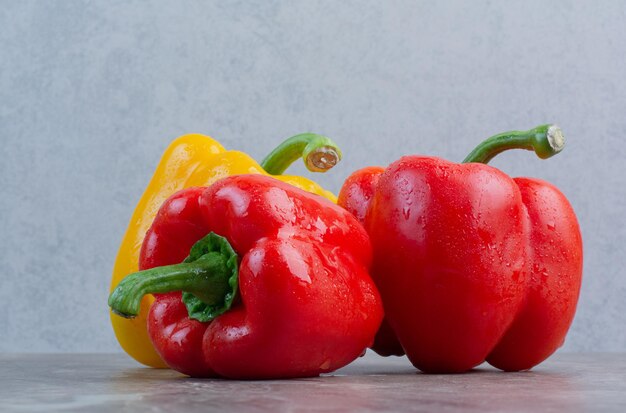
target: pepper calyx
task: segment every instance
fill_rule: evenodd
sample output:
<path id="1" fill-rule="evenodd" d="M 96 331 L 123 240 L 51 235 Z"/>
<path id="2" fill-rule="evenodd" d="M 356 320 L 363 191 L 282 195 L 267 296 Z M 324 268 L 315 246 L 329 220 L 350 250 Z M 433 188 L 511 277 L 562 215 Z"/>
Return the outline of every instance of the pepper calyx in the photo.
<path id="1" fill-rule="evenodd" d="M 189 317 L 204 322 L 210 321 L 230 309 L 235 299 L 238 288 L 238 256 L 232 247 L 225 238 L 211 232 L 193 245 L 188 256 L 182 263 L 152 268 L 130 274 L 121 281 L 109 297 L 108 303 L 113 313 L 126 318 L 133 318 L 139 313 L 141 300 L 145 294 L 165 293 L 183 291 L 183 301 L 187 308 Z"/>
<path id="2" fill-rule="evenodd" d="M 224 262 L 224 272 L 222 278 L 227 280 L 228 287 L 224 293 L 222 302 L 215 303 L 214 299 L 203 296 L 202 292 L 191 292 L 183 291 L 182 298 L 190 317 L 202 322 L 207 322 L 212 320 L 230 309 L 235 299 L 238 289 L 238 256 L 228 241 L 223 237 L 212 232 L 194 244 L 190 251 L 190 255 L 182 262 L 188 263 L 201 261 L 211 256 L 211 254 L 219 253 Z"/>

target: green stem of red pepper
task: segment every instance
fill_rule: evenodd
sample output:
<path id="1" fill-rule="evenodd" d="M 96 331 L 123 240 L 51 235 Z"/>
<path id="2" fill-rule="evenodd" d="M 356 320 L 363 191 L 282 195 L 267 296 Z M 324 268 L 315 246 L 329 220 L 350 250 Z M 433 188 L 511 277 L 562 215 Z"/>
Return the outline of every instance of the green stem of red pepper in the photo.
<path id="1" fill-rule="evenodd" d="M 330 139 L 324 136 L 312 133 L 304 133 L 292 137 L 286 140 L 270 153 L 260 164 L 267 173 L 274 175 L 280 175 L 297 159 L 302 158 L 308 170 L 315 172 L 324 172 L 330 169 L 339 162 L 342 156 L 341 151 L 337 145 Z"/>
<path id="2" fill-rule="evenodd" d="M 464 163 L 474 162 L 479 163 L 487 163 L 495 156 L 504 151 L 511 149 L 520 149 L 533 150 L 540 158 L 545 159 L 550 157 L 560 152 L 563 148 L 565 144 L 565 140 L 561 130 L 558 126 L 547 124 L 525 131 L 511 131 L 492 136 L 481 143 L 465 158 Z"/>
<path id="3" fill-rule="evenodd" d="M 211 233 L 193 245 L 188 258 L 183 263 L 158 267 L 130 274 L 120 282 L 116 289 L 111 293 L 108 303 L 113 312 L 123 317 L 132 318 L 138 314 L 143 296 L 148 294 L 184 291 L 183 300 L 187 307 L 190 317 L 203 321 L 209 321 L 228 310 L 232 304 L 238 287 L 238 257 L 226 239 L 213 233 Z"/>

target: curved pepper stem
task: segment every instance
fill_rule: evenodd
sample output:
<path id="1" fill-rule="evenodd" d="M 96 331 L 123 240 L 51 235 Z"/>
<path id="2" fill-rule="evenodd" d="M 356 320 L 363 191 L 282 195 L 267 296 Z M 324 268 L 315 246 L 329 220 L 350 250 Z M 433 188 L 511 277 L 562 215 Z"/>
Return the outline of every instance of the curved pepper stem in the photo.
<path id="1" fill-rule="evenodd" d="M 141 300 L 145 294 L 164 293 L 179 291 L 183 291 L 183 300 L 188 310 L 190 317 L 202 321 L 209 321 L 228 310 L 231 306 L 236 294 L 238 285 L 238 256 L 224 237 L 211 233 L 193 245 L 189 255 L 182 264 L 178 264 L 158 267 L 130 274 L 121 281 L 109 297 L 108 303 L 114 313 L 126 318 L 133 318 L 139 313 Z"/>
<path id="2" fill-rule="evenodd" d="M 297 159 L 302 158 L 308 170 L 312 172 L 324 172 L 330 169 L 334 166 L 341 160 L 342 154 L 338 146 L 330 138 L 320 135 L 312 133 L 303 133 L 287 139 L 272 151 L 261 163 L 261 167 L 268 173 L 274 175 L 280 175 Z"/>
<path id="3" fill-rule="evenodd" d="M 539 158 L 544 159 L 548 158 L 560 152 L 564 147 L 565 143 L 565 139 L 560 128 L 555 125 L 547 124 L 525 131 L 515 131 L 505 132 L 491 137 L 485 140 L 480 144 L 464 159 L 463 163 L 475 162 L 480 163 L 487 163 L 494 157 L 500 153 L 510 149 L 520 149 L 533 150 Z"/>

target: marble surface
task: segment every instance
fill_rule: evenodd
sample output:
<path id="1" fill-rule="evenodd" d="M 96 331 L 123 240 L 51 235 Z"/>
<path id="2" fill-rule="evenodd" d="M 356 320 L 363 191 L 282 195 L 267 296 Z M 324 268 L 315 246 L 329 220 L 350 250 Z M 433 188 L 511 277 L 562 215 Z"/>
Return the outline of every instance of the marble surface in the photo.
<path id="1" fill-rule="evenodd" d="M 626 353 L 607 354 L 558 354 L 530 372 L 505 373 L 483 366 L 467 374 L 443 375 L 428 375 L 417 373 L 405 358 L 383 358 L 370 354 L 347 367 L 327 376 L 295 380 L 239 381 L 192 379 L 180 375 L 173 371 L 142 368 L 123 354 L 0 354 L 0 412 L 79 411 L 101 412 L 108 411 L 149 412 L 174 411 L 198 412 L 215 411 L 275 412 L 300 411 L 357 411 L 361 412 L 410 411 L 465 412 L 508 411 L 520 412 L 529 411 L 626 411 Z"/>

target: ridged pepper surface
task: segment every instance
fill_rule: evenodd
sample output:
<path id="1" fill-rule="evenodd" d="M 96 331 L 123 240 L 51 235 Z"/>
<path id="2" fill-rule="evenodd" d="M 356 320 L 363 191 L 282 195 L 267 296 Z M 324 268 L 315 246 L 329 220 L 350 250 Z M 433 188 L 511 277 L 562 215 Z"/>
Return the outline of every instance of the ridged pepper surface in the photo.
<path id="1" fill-rule="evenodd" d="M 295 136 L 287 140 L 273 151 L 260 165 L 248 155 L 240 151 L 226 150 L 220 143 L 206 135 L 190 134 L 179 137 L 171 143 L 164 153 L 152 178 L 140 199 L 133 213 L 119 248 L 113 271 L 110 287 L 111 292 L 125 276 L 138 270 L 139 254 L 143 239 L 163 202 L 170 196 L 181 189 L 198 186 L 207 186 L 224 177 L 240 174 L 281 174 L 295 160 L 302 157 L 308 169 L 314 171 L 323 171 L 330 168 L 340 159 L 341 153 L 334 143 L 326 137 L 309 133 Z M 132 319 L 126 319 L 111 315 L 111 322 L 117 339 L 123 349 L 138 362 L 153 367 L 167 367 L 153 348 L 147 332 L 146 317 L 154 299 L 151 295 L 145 295 L 138 316 Z M 333 201 L 337 200 L 331 192 L 325 190 L 316 183 L 304 177 L 281 175 L 276 178 L 313 193 L 321 195 Z"/>
<path id="2" fill-rule="evenodd" d="M 514 148 L 532 149 L 542 158 L 552 156 L 563 148 L 564 140 L 560 129 L 552 125 L 545 125 L 528 131 L 503 133 L 486 140 L 460 164 L 433 157 L 405 156 L 385 168 L 370 167 L 356 172 L 347 179 L 339 195 L 338 204 L 348 209 L 363 222 L 371 238 L 374 250 L 372 275 L 381 293 L 386 316 L 373 348 L 382 355 L 405 354 L 418 369 L 428 372 L 464 372 L 486 361 L 498 368 L 509 371 L 529 369 L 546 359 L 562 344 L 575 312 L 582 276 L 582 240 L 576 217 L 570 203 L 556 187 L 545 181 L 529 178 L 511 178 L 499 170 L 484 164 L 500 152 Z"/>
<path id="3" fill-rule="evenodd" d="M 267 176 L 255 175 L 240 175 L 225 178 L 208 187 L 189 188 L 178 192 L 165 201 L 145 237 L 140 254 L 140 271 L 125 278 L 112 293 L 109 303 L 115 313 L 125 316 L 137 315 L 142 295 L 150 293 L 157 294 L 148 316 L 148 331 L 157 352 L 170 367 L 190 376 L 247 379 L 281 378 L 314 376 L 340 368 L 358 357 L 372 342 L 383 316 L 379 294 L 368 273 L 371 262 L 371 244 L 365 230 L 351 214 L 328 200 Z"/>

